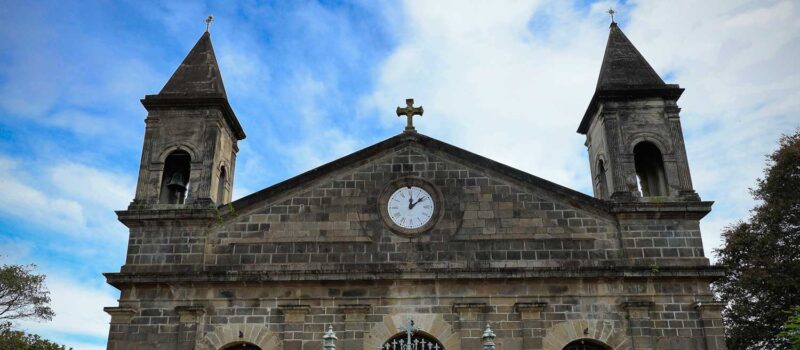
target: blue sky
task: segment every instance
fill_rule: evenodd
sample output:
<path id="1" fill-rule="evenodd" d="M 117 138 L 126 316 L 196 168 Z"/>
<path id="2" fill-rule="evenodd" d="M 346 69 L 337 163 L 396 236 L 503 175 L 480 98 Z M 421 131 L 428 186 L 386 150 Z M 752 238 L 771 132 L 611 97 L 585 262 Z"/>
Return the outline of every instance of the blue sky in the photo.
<path id="1" fill-rule="evenodd" d="M 4 1 L 0 9 L 0 176 L 0 251 L 5 263 L 36 263 L 47 276 L 57 317 L 50 323 L 22 323 L 25 328 L 80 349 L 104 348 L 108 318 L 100 309 L 116 304 L 117 291 L 105 285 L 101 272 L 116 272 L 124 261 L 127 233 L 112 211 L 126 208 L 133 195 L 146 114 L 138 99 L 158 92 L 204 30 L 203 18 L 213 13 L 212 38 L 231 104 L 249 137 L 241 142 L 233 195 L 240 197 L 401 132 L 405 122 L 392 113 L 409 96 L 427 109 L 415 123 L 418 131 L 586 193 L 590 184 L 583 137 L 574 132 L 593 91 L 608 31 L 607 8 L 615 7 L 621 27 L 662 77 L 687 89 L 679 102 L 695 188 L 704 199 L 716 201 L 713 212 L 702 223 L 706 252 L 719 245 L 719 232 L 724 226 L 746 216 L 753 203 L 747 191 L 760 174 L 765 155 L 773 149 L 778 136 L 800 126 L 800 66 L 800 5 L 790 1 L 724 1 L 701 2 L 527 1 L 481 3 L 417 1 L 293 2 Z"/>

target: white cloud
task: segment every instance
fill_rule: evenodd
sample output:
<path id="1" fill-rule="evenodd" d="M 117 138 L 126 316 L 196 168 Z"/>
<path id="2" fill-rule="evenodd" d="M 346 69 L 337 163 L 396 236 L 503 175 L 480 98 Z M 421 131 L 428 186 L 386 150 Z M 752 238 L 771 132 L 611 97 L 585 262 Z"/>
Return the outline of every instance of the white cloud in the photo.
<path id="1" fill-rule="evenodd" d="M 30 173 L 20 169 L 17 162 L 8 158 L 0 157 L 0 175 L 3 179 L 0 183 L 0 206 L 0 211 L 17 218 L 57 228 L 62 227 L 84 227 L 86 222 L 83 212 L 83 208 L 80 204 L 73 200 L 54 197 L 25 183 L 22 179 L 33 179 Z"/>
<path id="2" fill-rule="evenodd" d="M 97 209 L 108 212 L 125 208 L 133 197 L 133 181 L 129 175 L 117 174 L 74 163 L 61 163 L 50 169 L 50 180 L 61 193 L 84 203 L 101 206 Z"/>
<path id="3" fill-rule="evenodd" d="M 606 33 L 597 22 L 577 20 L 583 16 L 557 4 L 543 5 L 532 2 L 516 2 L 508 8 L 492 4 L 465 6 L 435 2 L 411 2 L 406 5 L 409 25 L 400 28 L 405 39 L 380 69 L 376 91 L 364 103 L 381 111 L 401 103 L 404 97 L 415 97 L 417 102 L 425 107 L 427 113 L 415 123 L 419 131 L 451 142 L 475 152 L 574 188 L 586 186 L 590 181 L 583 170 L 586 166 L 580 157 L 583 151 L 582 138 L 574 132 L 591 95 L 594 79 L 597 75 Z M 546 10 L 554 20 L 575 16 L 575 21 L 569 25 L 570 36 L 555 45 L 549 43 L 551 33 L 529 32 L 534 12 Z M 402 129 L 402 122 L 383 117 L 381 123 Z"/>
<path id="4" fill-rule="evenodd" d="M 34 322 L 28 321 L 20 322 L 19 325 L 30 332 L 41 335 L 47 339 L 79 349 L 88 348 L 92 344 L 76 343 L 70 335 L 79 335 L 84 338 L 88 336 L 103 340 L 108 336 L 110 316 L 103 311 L 103 307 L 118 305 L 114 293 L 109 286 L 93 286 L 60 277 L 53 272 L 49 272 L 45 283 L 51 293 L 51 306 L 56 314 L 52 321 L 46 322 Z"/>
<path id="5" fill-rule="evenodd" d="M 426 108 L 426 115 L 415 122 L 419 131 L 567 186 L 588 191 L 590 182 L 582 136 L 574 133 L 594 89 L 608 33 L 608 18 L 602 13 L 614 2 L 594 3 L 588 11 L 577 9 L 567 2 L 515 2 L 507 6 L 419 1 L 409 1 L 405 5 L 407 18 L 398 28 L 400 43 L 379 69 L 375 91 L 361 102 L 364 107 L 381 111 L 379 123 L 400 129 L 403 123 L 385 117 L 387 106 L 399 105 L 404 97 L 413 97 Z M 735 218 L 744 218 L 752 204 L 748 191 L 763 166 L 763 155 L 771 151 L 780 132 L 792 132 L 800 107 L 800 74 L 794 61 L 800 54 L 800 18 L 797 4 L 788 1 L 748 3 L 729 1 L 703 2 L 656 1 L 618 7 L 631 22 L 621 26 L 627 35 L 662 76 L 669 74 L 687 90 L 680 102 L 695 187 L 705 199 L 718 200 L 714 211 L 703 223 L 705 243 L 708 252 L 720 244 L 719 229 Z"/>
<path id="6" fill-rule="evenodd" d="M 118 239 L 121 235 L 109 235 L 109 233 L 121 233 L 123 226 L 117 222 L 112 210 L 124 209 L 133 196 L 133 181 L 131 177 L 100 170 L 88 166 L 75 163 L 62 163 L 49 167 L 31 162 L 23 164 L 19 161 L 0 155 L 0 175 L 5 180 L 0 183 L 0 214 L 9 215 L 26 222 L 56 230 L 76 236 L 96 236 L 105 239 Z"/>

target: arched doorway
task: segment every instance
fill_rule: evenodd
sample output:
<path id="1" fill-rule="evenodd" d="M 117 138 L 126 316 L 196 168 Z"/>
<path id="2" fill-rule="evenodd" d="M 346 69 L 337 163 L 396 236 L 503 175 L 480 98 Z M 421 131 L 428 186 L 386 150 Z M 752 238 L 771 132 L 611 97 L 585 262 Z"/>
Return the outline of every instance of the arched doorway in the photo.
<path id="1" fill-rule="evenodd" d="M 244 342 L 240 343 L 237 343 L 226 346 L 221 349 L 222 350 L 262 350 L 261 348 L 257 346 L 250 343 Z"/>
<path id="2" fill-rule="evenodd" d="M 610 348 L 598 342 L 592 340 L 584 339 L 580 339 L 569 343 L 562 350 L 609 350 Z"/>
<path id="3" fill-rule="evenodd" d="M 388 340 L 381 346 L 380 350 L 444 350 L 443 345 L 437 340 L 429 335 L 418 332 L 414 332 L 411 337 L 411 342 L 412 346 L 408 348 L 408 337 L 406 333 L 399 333 Z"/>

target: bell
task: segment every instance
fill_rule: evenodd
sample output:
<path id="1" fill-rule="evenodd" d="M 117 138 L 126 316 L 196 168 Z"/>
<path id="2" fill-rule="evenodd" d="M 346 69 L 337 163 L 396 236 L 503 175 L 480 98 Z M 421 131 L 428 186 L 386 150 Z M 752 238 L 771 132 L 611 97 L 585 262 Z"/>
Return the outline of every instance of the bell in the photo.
<path id="1" fill-rule="evenodd" d="M 170 177 L 167 186 L 170 190 L 185 191 L 186 189 L 186 184 L 183 178 L 183 174 L 180 172 L 174 172 Z"/>

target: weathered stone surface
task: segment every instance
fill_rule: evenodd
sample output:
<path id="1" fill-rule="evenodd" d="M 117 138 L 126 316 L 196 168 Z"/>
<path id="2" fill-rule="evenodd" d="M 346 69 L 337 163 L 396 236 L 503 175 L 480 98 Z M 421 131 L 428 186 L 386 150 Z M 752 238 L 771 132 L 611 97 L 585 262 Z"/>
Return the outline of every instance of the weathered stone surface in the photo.
<path id="1" fill-rule="evenodd" d="M 720 305 L 706 302 L 712 298 L 708 282 L 721 274 L 704 256 L 698 221 L 710 211 L 711 202 L 700 202 L 691 186 L 675 101 L 661 96 L 597 100 L 598 113 L 587 127 L 590 159 L 604 155 L 613 171 L 608 196 L 591 197 L 417 133 L 409 131 L 225 205 L 229 201 L 238 140 L 244 136 L 227 104 L 196 97 L 192 101 L 156 99 L 145 103 L 149 112 L 136 200 L 118 216 L 130 230 L 127 257 L 119 273 L 106 273 L 108 282 L 121 290 L 119 306 L 105 309 L 112 315 L 108 349 L 226 349 L 232 345 L 250 344 L 265 349 L 304 350 L 319 349 L 328 324 L 333 327 L 340 350 L 374 350 L 399 333 L 399 326 L 412 318 L 422 335 L 434 338 L 448 350 L 479 348 L 487 322 L 492 326 L 498 350 L 560 349 L 577 339 L 590 339 L 616 349 L 724 349 Z M 441 218 L 431 230 L 417 235 L 397 235 L 382 221 L 379 198 L 389 184 L 409 176 L 429 182 L 440 194 Z M 645 135 L 662 143 L 669 194 L 658 198 L 637 198 L 634 165 L 628 149 Z M 167 205 L 159 202 L 165 155 L 179 147 L 191 154 L 191 189 L 185 205 Z M 220 181 L 220 166 L 230 169 L 228 182 Z"/>

